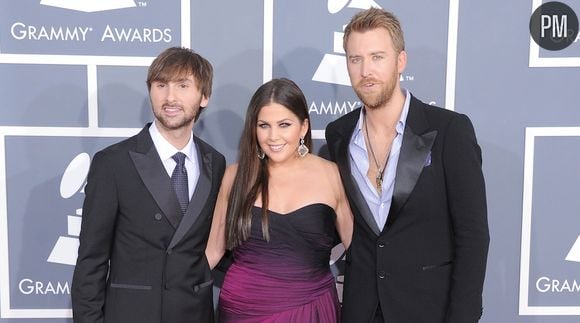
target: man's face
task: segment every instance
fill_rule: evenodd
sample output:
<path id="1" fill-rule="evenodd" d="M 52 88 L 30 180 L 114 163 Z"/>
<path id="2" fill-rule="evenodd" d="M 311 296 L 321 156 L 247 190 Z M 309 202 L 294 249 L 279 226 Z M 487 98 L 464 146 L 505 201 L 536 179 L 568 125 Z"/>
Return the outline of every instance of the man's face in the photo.
<path id="1" fill-rule="evenodd" d="M 395 89 L 398 89 L 400 85 L 399 78 L 400 73 L 404 70 L 406 62 L 406 54 L 404 51 L 397 53 L 394 49 L 391 37 L 388 31 L 384 28 L 378 28 L 363 32 L 352 32 L 349 36 L 346 44 L 347 66 L 350 79 L 354 90 L 363 103 L 370 109 L 377 109 L 383 107 L 390 101 Z"/>
<path id="2" fill-rule="evenodd" d="M 198 113 L 201 106 L 206 106 L 209 99 L 202 95 L 197 83 L 193 75 L 190 75 L 185 78 L 167 82 L 157 81 L 152 82 L 150 90 L 150 98 L 154 115 L 158 122 L 161 131 L 169 131 L 183 128 L 192 127 L 195 118 Z"/>

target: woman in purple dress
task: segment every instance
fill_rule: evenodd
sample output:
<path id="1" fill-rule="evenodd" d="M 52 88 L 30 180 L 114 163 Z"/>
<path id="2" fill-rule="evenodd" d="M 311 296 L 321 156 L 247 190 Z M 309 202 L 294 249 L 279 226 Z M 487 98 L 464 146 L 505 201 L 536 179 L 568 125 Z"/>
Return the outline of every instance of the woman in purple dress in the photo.
<path id="1" fill-rule="evenodd" d="M 232 250 L 234 259 L 225 277 L 219 299 L 219 322 L 306 322 L 334 323 L 339 321 L 339 306 L 336 288 L 329 264 L 330 252 L 335 243 L 335 231 L 347 249 L 352 233 L 352 217 L 336 165 L 309 152 L 312 141 L 306 99 L 296 84 L 288 79 L 274 79 L 261 86 L 252 97 L 247 112 L 241 140 L 238 164 L 227 167 L 219 194 L 206 253 L 211 267 L 215 266 L 222 256 L 226 248 Z"/>

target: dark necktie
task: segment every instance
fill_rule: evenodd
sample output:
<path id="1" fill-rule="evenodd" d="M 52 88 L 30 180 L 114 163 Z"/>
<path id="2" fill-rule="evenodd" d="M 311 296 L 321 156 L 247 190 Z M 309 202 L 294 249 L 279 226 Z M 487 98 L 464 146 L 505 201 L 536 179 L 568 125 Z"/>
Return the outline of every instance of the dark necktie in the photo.
<path id="1" fill-rule="evenodd" d="M 181 208 L 182 214 L 184 214 L 188 206 L 189 201 L 188 186 L 188 182 L 187 171 L 185 167 L 185 161 L 186 155 L 180 152 L 178 152 L 171 157 L 176 161 L 177 164 L 173 171 L 171 178 L 171 182 Z"/>

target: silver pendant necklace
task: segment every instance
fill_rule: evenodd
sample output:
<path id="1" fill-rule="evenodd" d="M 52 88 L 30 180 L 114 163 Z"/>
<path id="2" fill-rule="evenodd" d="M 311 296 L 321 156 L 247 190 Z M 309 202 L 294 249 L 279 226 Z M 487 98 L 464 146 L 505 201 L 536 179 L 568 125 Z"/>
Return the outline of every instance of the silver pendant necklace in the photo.
<path id="1" fill-rule="evenodd" d="M 369 150 L 377 168 L 377 174 L 375 178 L 377 190 L 380 196 L 382 193 L 382 184 L 384 172 L 387 164 L 390 151 L 390 149 L 387 149 L 386 157 L 385 158 L 385 162 L 382 169 L 379 162 L 377 159 L 372 146 L 368 130 L 366 114 L 366 110 L 363 114 L 364 118 L 364 123 L 365 131 L 368 143 Z"/>

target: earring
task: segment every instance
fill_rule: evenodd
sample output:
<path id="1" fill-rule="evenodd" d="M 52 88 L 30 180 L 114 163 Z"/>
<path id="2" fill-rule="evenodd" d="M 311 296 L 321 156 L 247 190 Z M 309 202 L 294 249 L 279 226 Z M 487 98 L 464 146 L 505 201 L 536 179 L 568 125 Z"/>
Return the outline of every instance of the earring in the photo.
<path id="1" fill-rule="evenodd" d="M 309 149 L 304 143 L 304 137 L 301 137 L 300 139 L 300 143 L 297 150 L 300 157 L 304 157 L 309 153 Z"/>
<path id="2" fill-rule="evenodd" d="M 258 146 L 257 147 L 257 155 L 259 159 L 263 160 L 265 158 L 265 154 L 263 150 Z"/>

